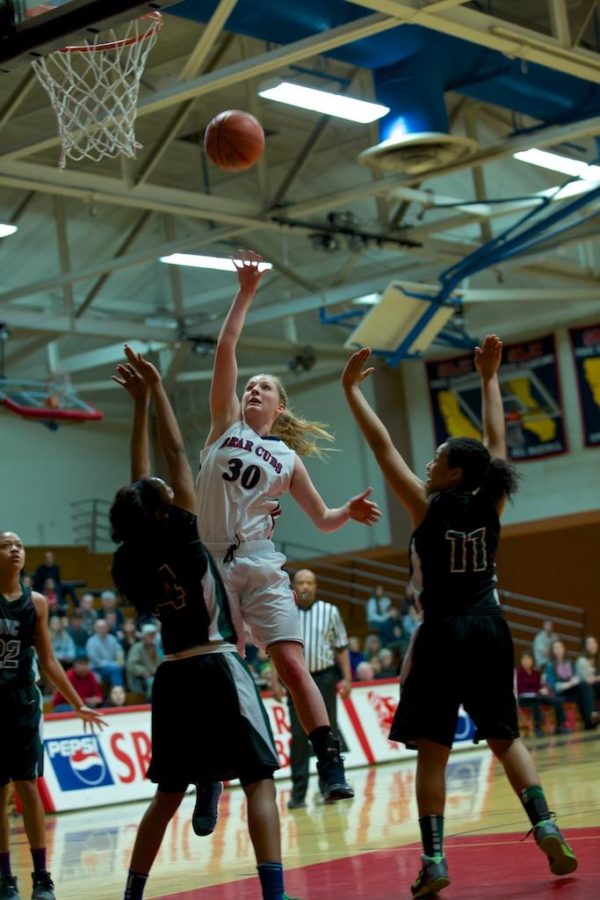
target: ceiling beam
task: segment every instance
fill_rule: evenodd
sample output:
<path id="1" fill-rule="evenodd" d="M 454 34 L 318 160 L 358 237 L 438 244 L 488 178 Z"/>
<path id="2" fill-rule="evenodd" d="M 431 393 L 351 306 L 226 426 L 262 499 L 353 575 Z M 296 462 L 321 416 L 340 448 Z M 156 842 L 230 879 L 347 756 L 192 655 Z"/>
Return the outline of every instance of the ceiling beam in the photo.
<path id="1" fill-rule="evenodd" d="M 395 17 L 399 24 L 406 22 L 456 37 L 499 52 L 510 58 L 521 59 L 595 83 L 600 83 L 600 56 L 593 52 L 579 48 L 564 47 L 556 37 L 516 25 L 500 18 L 450 3 L 445 10 L 435 3 L 424 6 L 420 0 L 347 0 L 355 5 Z"/>

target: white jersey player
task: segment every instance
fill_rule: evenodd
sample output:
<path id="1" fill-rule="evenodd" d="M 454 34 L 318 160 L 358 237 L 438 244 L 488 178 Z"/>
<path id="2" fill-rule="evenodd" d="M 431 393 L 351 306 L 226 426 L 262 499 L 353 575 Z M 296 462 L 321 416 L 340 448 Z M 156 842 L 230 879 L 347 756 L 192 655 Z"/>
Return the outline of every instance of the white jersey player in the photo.
<path id="1" fill-rule="evenodd" d="M 332 733 L 323 699 L 305 665 L 296 607 L 287 574 L 282 569 L 285 559 L 274 547 L 270 538 L 279 512 L 279 497 L 287 491 L 322 531 L 335 531 L 352 519 L 371 526 L 381 516 L 377 505 L 369 500 L 370 488 L 338 508 L 328 508 L 314 486 L 300 456 L 320 452 L 316 439 L 331 439 L 323 427 L 296 417 L 288 411 L 285 391 L 276 377 L 259 373 L 248 380 L 241 401 L 236 395 L 237 375 L 236 345 L 261 275 L 259 264 L 262 258 L 254 253 L 242 253 L 242 261 L 236 264 L 240 287 L 222 327 L 217 344 L 211 389 L 211 430 L 200 460 L 201 467 L 197 483 L 199 519 L 204 523 L 203 538 L 219 566 L 238 625 L 243 619 L 257 645 L 265 647 L 292 697 L 298 716 L 314 747 L 327 801 L 353 796 L 353 790 L 347 785 L 337 737 Z"/>

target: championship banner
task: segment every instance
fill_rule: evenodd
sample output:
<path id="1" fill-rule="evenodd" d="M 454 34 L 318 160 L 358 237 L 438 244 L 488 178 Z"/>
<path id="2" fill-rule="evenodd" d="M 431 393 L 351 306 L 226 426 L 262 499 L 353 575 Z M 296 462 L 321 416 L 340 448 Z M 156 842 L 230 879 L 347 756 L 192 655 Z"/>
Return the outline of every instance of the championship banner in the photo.
<path id="1" fill-rule="evenodd" d="M 85 810 L 124 802 L 148 799 L 154 795 L 156 786 L 144 777 L 151 757 L 150 706 L 104 710 L 108 726 L 100 733 L 84 733 L 82 721 L 69 713 L 51 714 L 44 720 L 44 776 L 40 781 L 40 792 L 47 811 Z M 356 769 L 380 762 L 414 758 L 416 753 L 386 739 L 399 698 L 398 679 L 355 684 L 349 699 L 338 701 L 338 729 L 343 742 L 346 769 Z M 291 731 L 287 702 L 280 703 L 271 697 L 264 697 L 263 701 L 268 714 L 281 767 L 275 774 L 276 779 L 290 778 L 290 749 Z M 475 726 L 461 708 L 455 738 L 455 750 L 470 748 Z M 316 774 L 316 759 L 311 757 L 311 772 Z"/>
<path id="2" fill-rule="evenodd" d="M 569 329 L 577 378 L 585 445 L 591 447 L 600 445 L 600 323 L 599 325 L 574 328 Z"/>
<path id="3" fill-rule="evenodd" d="M 525 460 L 560 454 L 567 450 L 554 336 L 550 335 L 535 340 L 504 346 L 502 365 L 498 373 L 505 414 L 507 446 L 509 458 L 513 460 Z M 434 423 L 434 430 L 437 444 L 442 444 L 450 437 L 469 437 L 482 440 L 480 380 L 474 366 L 473 355 L 451 359 L 428 362 L 426 366 Z"/>

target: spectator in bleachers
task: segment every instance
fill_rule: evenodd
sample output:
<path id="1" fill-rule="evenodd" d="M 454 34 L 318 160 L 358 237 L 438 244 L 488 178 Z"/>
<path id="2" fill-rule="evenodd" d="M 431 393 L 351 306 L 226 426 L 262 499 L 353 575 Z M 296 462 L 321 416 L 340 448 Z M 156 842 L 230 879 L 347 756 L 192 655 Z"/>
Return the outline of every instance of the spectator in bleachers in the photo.
<path id="1" fill-rule="evenodd" d="M 115 610 L 108 610 L 106 613 L 104 618 L 108 625 L 109 633 L 115 636 L 120 643 L 123 638 L 123 630 L 119 627 L 118 618 Z"/>
<path id="2" fill-rule="evenodd" d="M 128 658 L 129 652 L 132 647 L 138 640 L 141 635 L 140 635 L 133 620 L 128 619 L 124 621 L 123 630 L 123 636 L 120 641 L 124 654 L 125 661 Z"/>
<path id="3" fill-rule="evenodd" d="M 385 622 L 382 623 L 379 630 L 379 634 L 383 647 L 390 647 L 392 644 L 402 646 L 401 652 L 403 657 L 410 638 L 404 632 L 400 610 L 396 607 L 392 606 L 389 611 L 389 615 Z"/>
<path id="4" fill-rule="evenodd" d="M 409 640 L 420 624 L 421 620 L 421 616 L 414 602 L 413 603 L 409 603 L 407 611 L 402 619 L 402 625 L 404 633 Z"/>
<path id="5" fill-rule="evenodd" d="M 106 590 L 101 593 L 100 600 L 101 606 L 97 614 L 99 619 L 105 618 L 108 613 L 113 612 L 116 614 L 117 626 L 117 631 L 122 631 L 124 620 L 124 616 L 122 611 L 117 604 L 117 596 L 115 592 L 111 590 Z"/>
<path id="6" fill-rule="evenodd" d="M 68 669 L 72 664 L 76 655 L 76 647 L 64 624 L 62 617 L 58 616 L 52 616 L 49 621 L 49 629 L 52 647 L 55 655 L 63 668 Z"/>
<path id="7" fill-rule="evenodd" d="M 94 633 L 87 641 L 86 650 L 92 671 L 102 680 L 108 682 L 111 686 L 123 685 L 123 651 L 115 636 L 108 633 L 108 623 L 103 619 L 98 619 L 94 626 Z"/>
<path id="8" fill-rule="evenodd" d="M 79 611 L 82 612 L 84 627 L 90 636 L 93 632 L 95 623 L 98 617 L 97 612 L 94 607 L 94 595 L 90 592 L 85 592 L 80 599 Z"/>
<path id="9" fill-rule="evenodd" d="M 86 646 L 89 635 L 84 626 L 84 615 L 77 609 L 69 619 L 68 632 L 72 639 L 75 645 L 76 651 L 85 651 Z"/>
<path id="10" fill-rule="evenodd" d="M 43 561 L 35 570 L 32 577 L 32 586 L 33 590 L 38 592 L 43 593 L 44 584 L 48 579 L 52 579 L 57 587 L 58 594 L 60 592 L 61 578 L 59 568 L 55 561 L 54 555 L 50 550 L 44 553 Z"/>
<path id="11" fill-rule="evenodd" d="M 152 685 L 156 671 L 161 662 L 161 657 L 156 644 L 158 630 L 155 624 L 147 623 L 141 629 L 141 638 L 130 649 L 127 660 L 127 679 L 130 690 L 136 693 L 144 693 L 148 699 L 151 693 Z"/>
<path id="12" fill-rule="evenodd" d="M 533 654 L 536 668 L 542 671 L 546 665 L 551 659 L 551 646 L 553 642 L 558 639 L 554 631 L 554 623 L 550 620 L 544 620 L 542 630 L 535 635 L 533 642 Z"/>
<path id="13" fill-rule="evenodd" d="M 576 662 L 576 673 L 582 681 L 590 685 L 594 693 L 595 697 L 596 703 L 600 700 L 600 662 L 598 641 L 595 637 L 591 635 L 585 638 L 583 650 Z"/>
<path id="14" fill-rule="evenodd" d="M 595 695 L 590 685 L 575 675 L 573 665 L 567 657 L 564 642 L 556 638 L 552 643 L 550 651 L 550 659 L 545 665 L 543 675 L 543 682 L 551 688 L 557 696 L 577 702 L 586 731 L 597 728 L 598 720 L 595 711 Z"/>
<path id="15" fill-rule="evenodd" d="M 549 685 L 542 685 L 542 674 L 534 668 L 534 658 L 530 652 L 526 652 L 521 655 L 521 660 L 516 672 L 518 703 L 521 708 L 531 708 L 533 714 L 535 734 L 539 737 L 544 735 L 541 705 L 548 705 L 554 707 L 556 718 L 555 734 L 568 733 L 569 729 L 565 727 L 565 715 L 563 701 L 560 696 L 553 693 Z"/>
<path id="16" fill-rule="evenodd" d="M 380 637 L 374 634 L 370 634 L 365 638 L 364 653 L 366 661 L 370 662 L 373 657 L 377 656 L 382 648 L 382 643 Z"/>
<path id="17" fill-rule="evenodd" d="M 360 639 L 355 636 L 349 636 L 349 649 L 350 665 L 353 679 L 355 677 L 357 665 L 365 661 L 365 657 L 360 648 Z"/>
<path id="18" fill-rule="evenodd" d="M 378 585 L 374 588 L 373 592 L 367 601 L 366 610 L 367 624 L 369 628 L 378 631 L 381 623 L 387 618 L 388 612 L 391 606 L 391 599 L 385 593 L 382 585 Z"/>
<path id="19" fill-rule="evenodd" d="M 42 593 L 46 599 L 48 606 L 49 617 L 57 615 L 64 615 L 66 608 L 56 588 L 56 584 L 53 578 L 47 578 L 43 584 Z"/>
<path id="20" fill-rule="evenodd" d="M 369 660 L 369 664 L 373 672 L 373 678 L 378 679 L 380 675 L 382 667 L 379 655 L 375 655 Z"/>
<path id="21" fill-rule="evenodd" d="M 116 685 L 111 688 L 108 698 L 104 704 L 104 708 L 121 708 L 127 705 L 127 697 L 125 689 L 122 685 Z"/>
<path id="22" fill-rule="evenodd" d="M 393 651 L 385 647 L 380 651 L 378 659 L 381 667 L 379 672 L 375 674 L 376 679 L 396 678 L 398 675 L 398 669 L 395 663 Z"/>
<path id="23" fill-rule="evenodd" d="M 103 701 L 100 683 L 89 667 L 89 661 L 87 655 L 76 655 L 72 668 L 67 673 L 67 677 L 86 705 L 91 708 L 95 708 L 101 705 Z M 57 712 L 70 711 L 74 708 L 69 705 L 61 693 L 57 691 L 54 695 L 52 701 L 53 711 Z"/>
<path id="24" fill-rule="evenodd" d="M 356 681 L 369 681 L 374 679 L 375 675 L 372 664 L 369 662 L 365 661 L 358 664 L 356 671 Z"/>

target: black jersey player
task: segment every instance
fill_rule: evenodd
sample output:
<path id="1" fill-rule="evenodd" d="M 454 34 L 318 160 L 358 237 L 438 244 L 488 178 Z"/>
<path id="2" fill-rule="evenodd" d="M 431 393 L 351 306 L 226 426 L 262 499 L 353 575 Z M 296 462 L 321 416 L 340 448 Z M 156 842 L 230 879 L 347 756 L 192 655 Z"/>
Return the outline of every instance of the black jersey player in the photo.
<path id="1" fill-rule="evenodd" d="M 430 896 L 450 884 L 443 849 L 443 821 L 445 801 L 445 770 L 455 731 L 458 707 L 462 703 L 476 725 L 476 739 L 485 739 L 503 767 L 532 824 L 537 843 L 549 858 L 551 871 L 558 876 L 575 871 L 577 860 L 550 815 L 534 762 L 520 739 L 513 685 L 514 653 L 510 633 L 500 610 L 496 586 L 495 560 L 500 530 L 499 517 L 508 498 L 517 489 L 516 473 L 506 461 L 504 414 L 497 373 L 500 365 L 502 342 L 491 334 L 474 353 L 481 384 L 484 440 L 452 437 L 439 447 L 428 466 L 425 483 L 413 473 L 392 442 L 388 432 L 360 391 L 360 384 L 374 369 L 364 368 L 371 351 L 360 350 L 349 359 L 342 380 L 348 403 L 388 482 L 409 513 L 414 528 L 411 544 L 412 579 L 423 611 L 423 622 L 416 632 L 407 664 L 403 666 L 401 696 L 389 737 L 418 750 L 416 790 L 423 847 L 422 868 L 411 890 L 415 897 Z"/>
<path id="2" fill-rule="evenodd" d="M 1 531 L 0 536 L 0 713 L 2 724 L 0 743 L 0 900 L 20 900 L 17 880 L 11 869 L 9 845 L 8 796 L 10 781 L 14 783 L 23 808 L 23 819 L 33 861 L 33 900 L 54 900 L 54 886 L 46 865 L 46 848 L 44 811 L 36 780 L 43 774 L 43 749 L 41 737 L 42 699 L 36 683 L 37 665 L 35 661 L 36 653 L 44 675 L 61 693 L 87 726 L 102 725 L 101 714 L 87 707 L 72 686 L 53 652 L 48 627 L 48 605 L 44 596 L 23 585 L 21 575 L 25 562 L 25 550 L 21 538 L 12 531 Z"/>
<path id="3" fill-rule="evenodd" d="M 284 900 L 279 823 L 273 775 L 279 764 L 268 720 L 251 676 L 236 650 L 237 636 L 232 622 L 227 595 L 215 564 L 199 538 L 194 483 L 180 431 L 157 369 L 127 347 L 128 363 L 118 366 L 117 380 L 135 399 L 132 439 L 132 484 L 118 491 L 110 512 L 113 536 L 120 544 L 114 556 L 113 575 L 120 592 L 142 613 L 155 613 L 161 620 L 165 659 L 157 669 L 152 690 L 152 756 L 148 776 L 158 787 L 137 831 L 124 900 L 139 900 L 166 829 L 190 784 L 213 786 L 226 779 L 239 778 L 247 797 L 249 830 L 256 856 L 264 900 Z M 147 418 L 150 397 L 154 407 L 160 442 L 173 487 L 150 475 Z"/>

